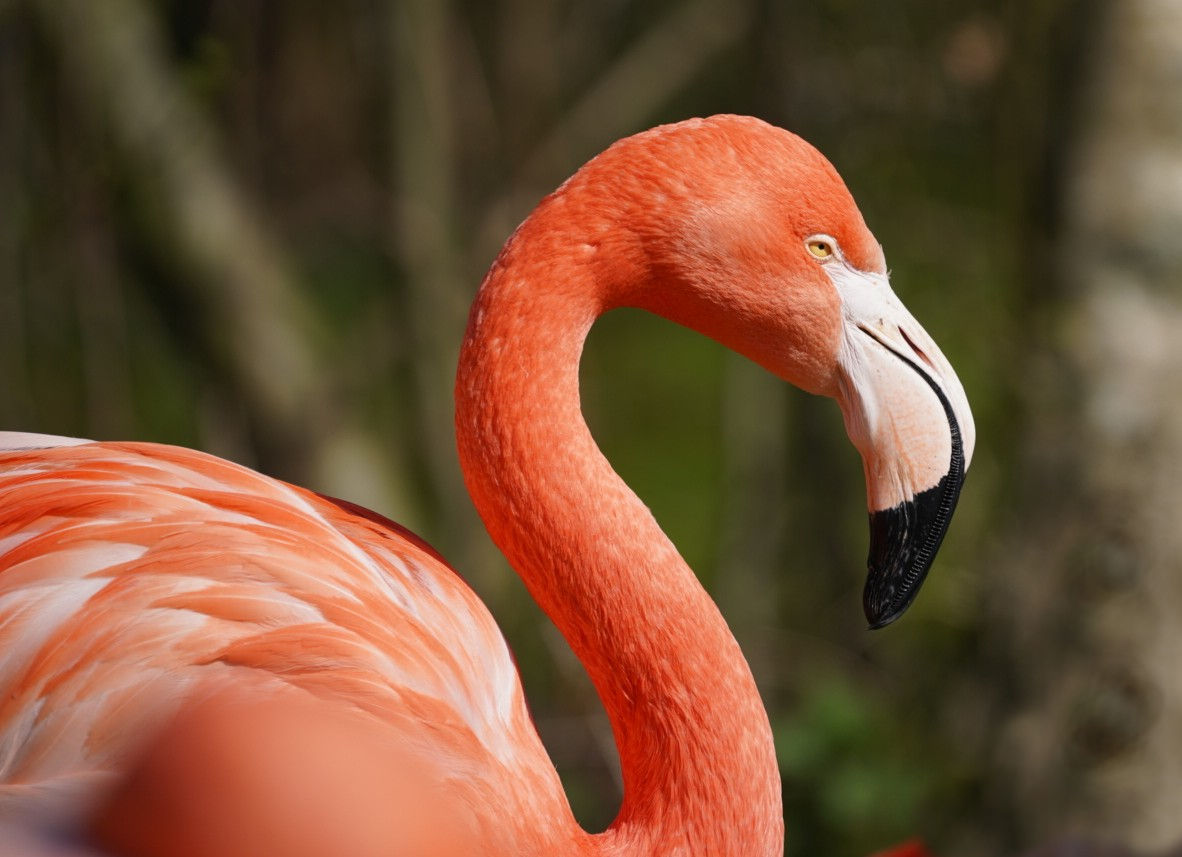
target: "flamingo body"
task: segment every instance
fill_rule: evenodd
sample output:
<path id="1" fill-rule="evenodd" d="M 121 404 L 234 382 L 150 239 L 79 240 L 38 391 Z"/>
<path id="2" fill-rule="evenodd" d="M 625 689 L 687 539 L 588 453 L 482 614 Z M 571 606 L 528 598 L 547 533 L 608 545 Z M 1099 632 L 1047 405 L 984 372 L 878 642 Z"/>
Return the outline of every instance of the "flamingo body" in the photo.
<path id="1" fill-rule="evenodd" d="M 152 734 L 198 684 L 248 671 L 252 681 L 263 675 L 277 690 L 295 689 L 351 706 L 380 720 L 403 746 L 421 745 L 440 775 L 511 812 L 514 797 L 529 796 L 532 818 L 564 817 L 565 803 L 556 775 L 530 722 L 511 657 L 495 622 L 465 583 L 425 543 L 393 522 L 203 453 L 164 445 L 96 443 L 0 451 L 0 507 L 8 511 L 0 525 L 0 652 L 0 807 L 11 814 L 72 801 L 127 767 L 142 735 Z"/>

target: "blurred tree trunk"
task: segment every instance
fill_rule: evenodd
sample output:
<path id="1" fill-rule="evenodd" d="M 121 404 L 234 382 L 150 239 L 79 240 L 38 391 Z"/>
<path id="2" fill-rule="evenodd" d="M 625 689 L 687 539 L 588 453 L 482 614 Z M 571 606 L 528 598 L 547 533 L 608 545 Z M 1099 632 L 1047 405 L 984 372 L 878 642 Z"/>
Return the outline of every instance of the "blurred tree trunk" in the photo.
<path id="1" fill-rule="evenodd" d="M 336 401 L 334 368 L 327 357 L 326 333 L 296 283 L 279 244 L 218 155 L 215 130 L 190 101 L 164 51 L 160 24 L 151 6 L 135 0 L 111 0 L 105 3 L 44 1 L 31 3 L 89 113 L 85 116 L 111 135 L 133 188 L 161 221 L 149 225 L 157 251 L 169 261 L 180 304 L 194 311 L 190 324 L 200 347 L 220 369 L 225 384 L 237 393 L 258 442 L 253 450 L 265 468 L 280 476 L 381 508 L 397 508 L 414 517 L 398 468 L 355 423 L 354 414 Z M 244 449 L 213 450 L 242 459 Z M 92 289 L 90 302 L 107 299 Z"/>
<path id="2" fill-rule="evenodd" d="M 723 386 L 723 512 L 714 595 L 734 630 L 765 698 L 771 695 L 782 637 L 775 632 L 780 595 L 779 572 L 784 560 L 789 527 L 783 518 L 788 482 L 787 439 L 789 415 L 785 385 L 779 379 L 736 356 L 728 355 Z"/>
<path id="3" fill-rule="evenodd" d="M 1080 126 L 1068 164 L 1056 263 L 1065 288 L 1048 309 L 1058 350 L 1028 389 L 1058 393 L 1031 405 L 1038 417 L 1051 410 L 1054 419 L 1031 421 L 1047 428 L 1031 438 L 1026 471 L 1027 499 L 1022 548 L 1004 558 L 1007 585 L 997 618 L 1016 666 L 1017 692 L 1028 705 L 1009 725 L 995 780 L 1013 802 L 1024 842 L 1032 842 L 1066 829 L 1130 841 L 1138 848 L 1156 850 L 1182 839 L 1179 788 L 1182 782 L 1182 577 L 1177 570 L 1182 551 L 1182 246 L 1182 65 L 1182 6 L 1170 0 L 1121 0 L 1105 5 L 1092 56 L 1091 78 L 1081 94 Z"/>
<path id="4" fill-rule="evenodd" d="M 0 196 L 5 202 L 0 208 L 0 270 L 13 285 L 0 290 L 0 376 L 5 382 L 4 394 L 0 398 L 0 424 L 6 427 L 18 425 L 19 416 L 33 411 L 27 352 L 28 334 L 21 309 L 21 296 L 15 282 L 27 270 L 21 239 L 23 230 L 19 221 L 24 215 L 28 200 L 26 173 L 31 172 L 20 159 L 12 155 L 0 158 Z M 12 20 L 16 16 L 6 3 L 0 5 L 0 16 L 9 16 L 0 30 L 0 105 L 18 104 L 27 89 L 29 47 L 21 37 L 28 31 Z M 25 111 L 6 110 L 0 125 L 0 152 L 9 153 L 23 152 L 26 143 L 32 136 Z"/>
<path id="5" fill-rule="evenodd" d="M 471 570 L 491 568 L 491 549 L 467 497 L 455 454 L 452 393 L 458 351 L 474 286 L 464 282 L 463 252 L 459 240 L 455 166 L 456 144 L 451 90 L 449 46 L 452 22 L 450 4 L 433 0 L 407 0 L 388 9 L 393 59 L 389 78 L 393 125 L 391 160 L 397 195 L 393 217 L 393 245 L 406 273 L 405 307 L 412 338 L 414 397 L 418 434 L 416 446 L 434 503 L 435 535 L 457 567 L 478 578 Z"/>

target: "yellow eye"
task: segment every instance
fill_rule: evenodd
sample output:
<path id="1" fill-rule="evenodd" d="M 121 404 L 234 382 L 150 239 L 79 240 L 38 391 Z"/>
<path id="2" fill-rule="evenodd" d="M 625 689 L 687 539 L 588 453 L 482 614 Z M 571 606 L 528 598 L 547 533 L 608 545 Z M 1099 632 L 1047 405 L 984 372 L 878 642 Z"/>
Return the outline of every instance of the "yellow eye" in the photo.
<path id="1" fill-rule="evenodd" d="M 817 238 L 807 240 L 806 247 L 815 258 L 824 259 L 831 257 L 834 252 L 834 246 L 829 240 Z"/>

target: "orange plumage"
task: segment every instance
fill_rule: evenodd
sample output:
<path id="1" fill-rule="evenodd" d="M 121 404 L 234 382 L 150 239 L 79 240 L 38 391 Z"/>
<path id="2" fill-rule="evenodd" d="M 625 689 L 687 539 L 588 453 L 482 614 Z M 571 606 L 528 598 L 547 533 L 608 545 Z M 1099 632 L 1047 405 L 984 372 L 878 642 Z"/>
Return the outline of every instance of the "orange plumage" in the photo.
<path id="1" fill-rule="evenodd" d="M 619 817 L 602 835 L 580 830 L 530 720 L 510 654 L 491 616 L 455 572 L 424 542 L 385 518 L 198 452 L 150 444 L 85 442 L 0 433 L 0 817 L 76 818 L 132 767 L 144 744 L 188 704 L 227 692 L 290 737 L 305 714 L 313 732 L 397 758 L 403 774 L 375 780 L 405 817 L 406 801 L 454 824 L 455 842 L 477 843 L 486 855 L 774 855 L 782 852 L 783 822 L 771 731 L 752 676 L 724 620 L 647 510 L 604 461 L 578 411 L 578 361 L 586 334 L 597 315 L 620 304 L 650 309 L 716 338 L 805 389 L 838 397 L 866 463 L 873 516 L 953 481 L 956 491 L 972 446 L 972 420 L 952 368 L 890 291 L 880 250 L 832 166 L 798 137 L 748 118 L 716 117 L 657 129 L 615 144 L 544 201 L 501 251 L 476 299 L 460 359 L 456 424 L 465 481 L 493 537 L 586 666 L 607 708 L 620 752 L 625 794 Z M 944 502 L 934 537 L 919 525 L 884 540 L 882 623 L 904 610 L 927 570 L 952 508 Z M 180 769 L 188 739 L 149 758 L 100 827 L 112 841 L 135 841 L 136 783 L 168 782 Z M 217 713 L 188 732 L 226 765 L 239 754 L 217 751 L 244 739 Z M 395 815 L 374 833 L 402 854 L 422 831 Z M 283 751 L 270 735 L 257 746 L 261 759 Z M 200 802 L 199 774 L 176 789 Z"/>

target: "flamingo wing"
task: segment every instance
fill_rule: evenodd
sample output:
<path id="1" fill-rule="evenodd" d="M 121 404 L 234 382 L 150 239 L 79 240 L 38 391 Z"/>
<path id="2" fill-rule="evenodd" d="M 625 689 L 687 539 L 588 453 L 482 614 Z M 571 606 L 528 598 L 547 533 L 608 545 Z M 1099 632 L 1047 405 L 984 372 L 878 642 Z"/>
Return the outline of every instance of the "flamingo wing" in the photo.
<path id="1" fill-rule="evenodd" d="M 213 678 L 249 681 L 339 701 L 388 725 L 392 739 L 429 757 L 442 776 L 499 791 L 499 777 L 531 781 L 533 791 L 565 805 L 560 785 L 531 725 L 511 656 L 493 619 L 465 583 L 421 540 L 386 519 L 199 452 L 154 444 L 56 442 L 10 435 L 0 457 L 0 813 L 53 802 L 54 794 L 85 798 L 94 780 L 123 769 L 144 735 L 153 732 L 199 684 Z"/>

